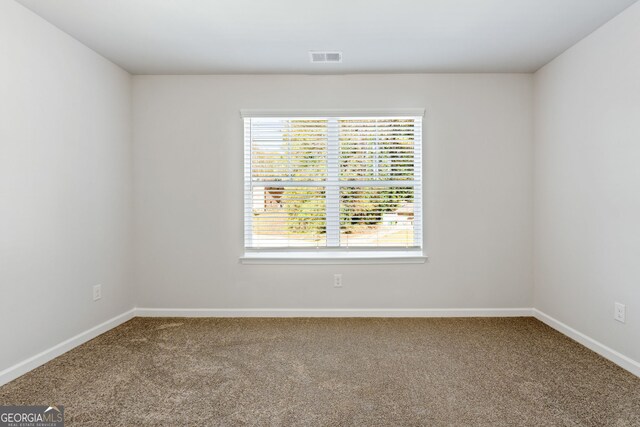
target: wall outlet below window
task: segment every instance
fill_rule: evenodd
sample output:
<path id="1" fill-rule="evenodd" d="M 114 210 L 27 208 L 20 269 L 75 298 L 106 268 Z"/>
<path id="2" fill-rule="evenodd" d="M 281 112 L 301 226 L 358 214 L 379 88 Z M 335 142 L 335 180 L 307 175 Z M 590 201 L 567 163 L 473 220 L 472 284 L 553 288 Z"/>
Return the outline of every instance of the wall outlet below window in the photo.
<path id="1" fill-rule="evenodd" d="M 98 284 L 93 286 L 93 300 L 96 301 L 102 298 L 101 285 L 102 284 Z"/>
<path id="2" fill-rule="evenodd" d="M 342 286 L 342 274 L 334 274 L 334 287 L 339 288 L 343 287 Z"/>

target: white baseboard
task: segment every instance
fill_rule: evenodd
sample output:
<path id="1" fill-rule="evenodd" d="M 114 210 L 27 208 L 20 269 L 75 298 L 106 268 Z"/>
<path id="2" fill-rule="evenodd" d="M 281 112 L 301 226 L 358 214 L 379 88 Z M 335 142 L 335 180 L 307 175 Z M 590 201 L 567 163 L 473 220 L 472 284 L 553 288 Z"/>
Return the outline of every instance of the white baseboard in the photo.
<path id="1" fill-rule="evenodd" d="M 612 349 L 538 310 L 530 308 L 507 308 L 491 309 L 473 308 L 451 309 L 173 309 L 151 308 L 135 308 L 102 323 L 69 339 L 0 372 L 0 386 L 5 384 L 45 363 L 119 325 L 137 316 L 142 317 L 385 317 L 389 318 L 396 317 L 527 317 L 532 316 L 630 372 L 640 377 L 640 363 Z"/>
<path id="2" fill-rule="evenodd" d="M 533 309 L 533 316 L 537 319 L 595 352 L 635 375 L 640 377 L 640 363 L 612 349 L 563 323 L 552 317 L 536 309 Z"/>
<path id="3" fill-rule="evenodd" d="M 136 315 L 142 317 L 521 317 L 532 316 L 532 308 L 508 308 L 490 309 L 474 308 L 452 309 L 285 309 L 265 309 L 261 308 L 251 309 L 179 309 L 157 308 L 136 308 Z"/>
<path id="4" fill-rule="evenodd" d="M 131 319 L 135 316 L 135 308 L 128 311 L 83 332 L 60 343 L 42 352 L 31 357 L 8 368 L 0 371 L 0 386 L 5 384 L 34 369 L 76 347 L 96 337 L 121 324 Z"/>

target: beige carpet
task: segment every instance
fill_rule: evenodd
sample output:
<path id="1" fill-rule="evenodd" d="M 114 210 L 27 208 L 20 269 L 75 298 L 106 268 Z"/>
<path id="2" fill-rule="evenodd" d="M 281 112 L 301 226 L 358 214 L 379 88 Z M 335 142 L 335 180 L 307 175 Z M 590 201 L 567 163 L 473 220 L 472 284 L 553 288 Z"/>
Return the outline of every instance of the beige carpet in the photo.
<path id="1" fill-rule="evenodd" d="M 640 426 L 640 379 L 616 366 L 532 318 L 490 319 L 169 319 L 136 318 L 0 388 L 0 404 L 64 404 L 67 425 L 108 426 L 233 426 L 237 425 L 328 426 L 604 426 Z"/>

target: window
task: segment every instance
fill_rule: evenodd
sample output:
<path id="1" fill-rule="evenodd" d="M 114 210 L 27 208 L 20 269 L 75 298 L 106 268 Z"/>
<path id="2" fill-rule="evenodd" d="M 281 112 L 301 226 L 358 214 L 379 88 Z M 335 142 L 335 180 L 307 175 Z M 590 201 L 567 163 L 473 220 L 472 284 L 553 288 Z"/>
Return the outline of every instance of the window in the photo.
<path id="1" fill-rule="evenodd" d="M 244 164 L 245 175 L 244 220 L 245 260 L 275 261 L 282 260 L 344 260 L 365 259 L 378 260 L 397 259 L 424 262 L 422 255 L 422 109 L 387 114 L 357 113 L 284 113 L 243 111 L 245 143 Z"/>

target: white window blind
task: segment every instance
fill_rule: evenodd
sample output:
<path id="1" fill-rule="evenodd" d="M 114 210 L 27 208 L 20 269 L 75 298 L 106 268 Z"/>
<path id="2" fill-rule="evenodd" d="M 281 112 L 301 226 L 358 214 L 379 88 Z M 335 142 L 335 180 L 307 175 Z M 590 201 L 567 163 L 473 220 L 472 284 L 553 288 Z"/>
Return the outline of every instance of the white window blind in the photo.
<path id="1" fill-rule="evenodd" d="M 298 116 L 254 115 L 244 118 L 245 150 L 244 158 L 245 202 L 245 248 L 252 250 L 302 250 L 306 248 L 329 251 L 422 248 L 422 115 L 364 115 L 359 117 L 343 114 L 339 115 Z"/>

